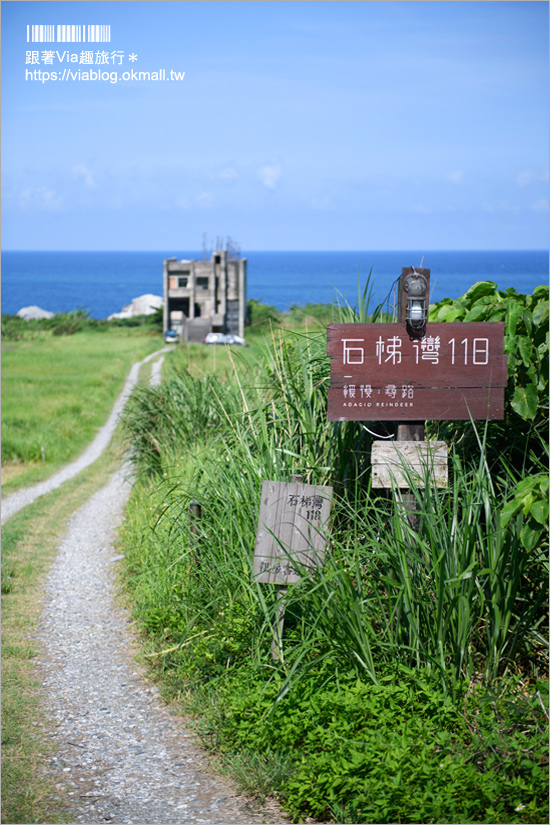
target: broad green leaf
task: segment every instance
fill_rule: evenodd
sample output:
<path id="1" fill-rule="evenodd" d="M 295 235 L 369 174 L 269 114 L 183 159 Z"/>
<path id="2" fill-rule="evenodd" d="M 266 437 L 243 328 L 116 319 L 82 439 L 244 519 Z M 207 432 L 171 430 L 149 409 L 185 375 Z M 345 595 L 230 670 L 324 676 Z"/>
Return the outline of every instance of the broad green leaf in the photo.
<path id="1" fill-rule="evenodd" d="M 520 498 L 528 494 L 534 490 L 539 486 L 539 481 L 538 477 L 532 475 L 523 479 L 517 484 L 515 498 Z"/>
<path id="2" fill-rule="evenodd" d="M 523 510 L 524 515 L 528 514 L 535 499 L 532 493 L 528 493 L 527 495 L 522 498 L 521 503 Z"/>
<path id="3" fill-rule="evenodd" d="M 523 336 L 518 336 L 517 340 L 518 348 L 525 366 L 529 366 L 533 353 L 533 347 L 530 339 Z"/>
<path id="4" fill-rule="evenodd" d="M 522 316 L 523 321 L 527 333 L 530 337 L 533 333 L 533 318 L 532 314 L 529 310 L 525 309 Z"/>
<path id="5" fill-rule="evenodd" d="M 538 404 L 538 397 L 536 385 L 531 383 L 524 387 L 516 387 L 511 403 L 512 408 L 524 419 L 534 419 L 536 415 Z"/>
<path id="6" fill-rule="evenodd" d="M 546 325 L 548 321 L 549 315 L 549 301 L 541 301 L 537 305 L 533 311 L 533 322 L 535 326 Z"/>
<path id="7" fill-rule="evenodd" d="M 463 321 L 467 322 L 479 320 L 486 318 L 488 313 L 488 309 L 485 304 L 477 303 L 466 315 Z"/>
<path id="8" fill-rule="evenodd" d="M 489 295 L 494 295 L 497 289 L 496 284 L 491 281 L 485 281 L 483 282 L 478 282 L 471 287 L 467 292 L 464 297 L 470 304 L 472 304 L 482 297 Z"/>
<path id="9" fill-rule="evenodd" d="M 501 523 L 502 527 L 505 527 L 513 516 L 517 514 L 521 506 L 521 502 L 515 499 L 511 501 L 506 503 L 501 512 Z"/>
<path id="10" fill-rule="evenodd" d="M 521 317 L 523 312 L 523 308 L 521 304 L 515 303 L 509 301 L 507 306 L 506 327 L 506 334 L 511 336 L 515 335 L 518 322 Z"/>
<path id="11" fill-rule="evenodd" d="M 435 319 L 438 321 L 444 321 L 449 322 L 454 321 L 459 318 L 463 317 L 465 313 L 465 308 L 459 305 L 451 306 L 453 305 L 448 305 L 441 308 L 435 315 Z"/>
<path id="12" fill-rule="evenodd" d="M 525 548 L 530 551 L 535 547 L 539 538 L 541 534 L 541 530 L 534 529 L 529 525 L 525 525 L 522 529 L 520 534 L 521 540 Z"/>
<path id="13" fill-rule="evenodd" d="M 530 509 L 530 513 L 537 522 L 543 525 L 547 524 L 549 516 L 549 506 L 547 502 L 543 501 L 535 501 L 532 505 Z"/>

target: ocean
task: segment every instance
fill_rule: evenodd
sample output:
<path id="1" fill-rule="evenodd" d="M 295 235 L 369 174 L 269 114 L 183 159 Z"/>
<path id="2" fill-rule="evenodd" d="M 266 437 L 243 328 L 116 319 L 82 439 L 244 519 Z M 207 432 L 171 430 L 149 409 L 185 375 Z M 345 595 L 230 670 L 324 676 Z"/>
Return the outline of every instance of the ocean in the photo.
<path id="1" fill-rule="evenodd" d="M 241 253 L 247 260 L 247 296 L 284 310 L 294 304 L 327 303 L 337 299 L 355 305 L 358 294 L 358 278 L 363 286 L 370 272 L 375 304 L 384 302 L 403 266 L 423 266 L 431 270 L 431 301 L 459 297 L 473 284 L 482 280 L 493 280 L 501 290 L 512 286 L 518 292 L 530 294 L 536 286 L 548 284 L 548 251 L 446 251 L 420 252 L 411 250 L 398 252 L 381 251 L 287 252 L 252 251 Z M 14 314 L 24 306 L 34 305 L 53 312 L 66 312 L 83 308 L 94 318 L 102 318 L 119 311 L 135 297 L 147 293 L 162 295 L 163 259 L 169 257 L 201 259 L 201 252 L 168 250 L 155 252 L 49 252 L 2 251 L 2 313 Z"/>

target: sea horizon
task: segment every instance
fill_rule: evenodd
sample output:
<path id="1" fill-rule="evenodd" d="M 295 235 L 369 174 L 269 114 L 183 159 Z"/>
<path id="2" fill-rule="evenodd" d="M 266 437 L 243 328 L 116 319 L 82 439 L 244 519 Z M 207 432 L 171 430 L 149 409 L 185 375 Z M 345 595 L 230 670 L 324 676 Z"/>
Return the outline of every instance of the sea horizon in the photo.
<path id="1" fill-rule="evenodd" d="M 548 249 L 419 250 L 260 250 L 239 250 L 240 257 L 247 259 L 247 299 L 253 298 L 285 311 L 292 306 L 343 300 L 353 304 L 358 300 L 358 281 L 363 289 L 369 273 L 374 305 L 384 301 L 403 266 L 422 266 L 431 270 L 431 302 L 458 297 L 477 281 L 491 280 L 501 289 L 512 287 L 518 292 L 528 294 L 536 287 L 548 283 Z M 162 295 L 163 259 L 171 257 L 202 260 L 204 251 L 176 248 L 157 250 L 2 250 L 2 314 L 15 314 L 24 306 L 38 306 L 51 312 L 67 312 L 83 308 L 93 317 L 102 318 L 119 311 L 135 297 L 147 293 Z"/>

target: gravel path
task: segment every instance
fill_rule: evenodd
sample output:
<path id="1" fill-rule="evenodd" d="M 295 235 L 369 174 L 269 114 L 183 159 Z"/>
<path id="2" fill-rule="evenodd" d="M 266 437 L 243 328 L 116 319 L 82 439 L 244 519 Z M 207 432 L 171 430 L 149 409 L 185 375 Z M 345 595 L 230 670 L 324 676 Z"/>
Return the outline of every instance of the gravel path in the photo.
<path id="1" fill-rule="evenodd" d="M 164 359 L 164 356 L 160 356 L 162 357 L 152 365 L 151 375 L 150 380 L 150 384 L 154 386 L 160 384 L 161 378 L 161 372 Z"/>
<path id="2" fill-rule="evenodd" d="M 148 825 L 156 823 L 241 825 L 259 823 L 281 823 L 289 821 L 275 808 L 252 809 L 233 790 L 230 783 L 209 773 L 200 750 L 195 746 L 192 734 L 162 701 L 155 686 L 148 682 L 134 661 L 136 647 L 128 611 L 118 604 L 114 582 L 117 563 L 122 557 L 115 554 L 114 541 L 131 488 L 129 467 L 118 470 L 106 485 L 72 516 L 55 561 L 44 585 L 44 602 L 41 621 L 33 636 L 41 652 L 35 661 L 42 701 L 57 750 L 41 772 L 53 779 L 59 791 L 68 793 L 73 823 L 130 823 Z M 160 353 L 155 353 L 134 367 L 108 421 L 91 446 L 80 458 L 47 481 L 9 497 L 4 503 L 2 520 L 88 466 L 107 445 L 142 364 Z M 151 383 L 159 382 L 161 362 L 152 370 Z"/>
<path id="3" fill-rule="evenodd" d="M 74 477 L 98 458 L 106 448 L 116 428 L 120 414 L 132 390 L 137 382 L 141 366 L 162 353 L 167 352 L 170 348 L 166 347 L 153 353 L 140 362 L 133 365 L 127 378 L 123 390 L 115 404 L 107 422 L 99 431 L 91 445 L 73 462 L 68 464 L 52 476 L 44 481 L 31 487 L 21 489 L 2 500 L 1 524 L 25 506 L 31 503 L 41 496 L 55 489 L 68 480 Z M 152 383 L 159 383 L 161 366 L 153 364 Z"/>
<path id="4" fill-rule="evenodd" d="M 113 578 L 118 560 L 112 541 L 131 487 L 121 470 L 73 516 L 56 561 L 45 584 L 45 604 L 41 623 L 35 637 L 42 651 L 37 666 L 46 713 L 55 726 L 52 736 L 60 749 L 46 771 L 60 787 L 66 786 L 74 802 L 74 822 L 97 823 L 252 823 L 285 821 L 283 816 L 272 812 L 247 810 L 225 781 L 208 774 L 190 733 L 159 698 L 156 688 L 143 678 L 132 658 L 133 645 L 128 614 L 115 603 Z"/>

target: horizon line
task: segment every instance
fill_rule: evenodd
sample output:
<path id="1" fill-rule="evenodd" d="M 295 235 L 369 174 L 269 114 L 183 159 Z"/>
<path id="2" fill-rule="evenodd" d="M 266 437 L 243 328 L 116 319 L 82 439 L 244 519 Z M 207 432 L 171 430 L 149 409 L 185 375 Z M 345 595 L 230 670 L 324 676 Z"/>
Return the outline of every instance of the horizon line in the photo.
<path id="1" fill-rule="evenodd" d="M 400 249 L 376 249 L 372 248 L 340 249 L 254 249 L 238 250 L 240 254 L 261 252 L 274 253 L 329 253 L 348 252 L 352 253 L 361 252 L 376 253 L 381 252 L 398 254 L 404 252 L 424 253 L 449 252 L 455 253 L 468 252 L 542 252 L 550 254 L 550 249 L 543 247 L 500 247 L 496 248 L 490 247 L 481 248 L 473 247 L 468 249 L 434 248 L 425 250 L 408 247 Z M 152 253 L 164 253 L 164 249 L 37 249 L 3 248 L 0 252 L 61 253 Z M 186 249 L 179 247 L 185 251 L 199 252 L 203 254 L 201 249 Z M 211 254 L 218 250 L 212 250 Z"/>

